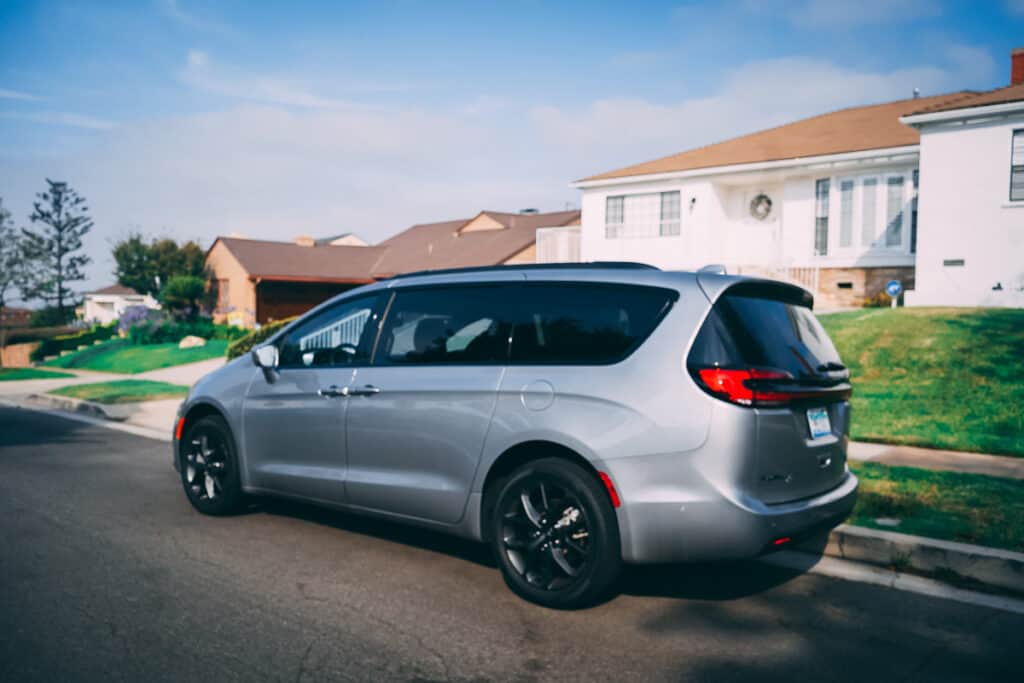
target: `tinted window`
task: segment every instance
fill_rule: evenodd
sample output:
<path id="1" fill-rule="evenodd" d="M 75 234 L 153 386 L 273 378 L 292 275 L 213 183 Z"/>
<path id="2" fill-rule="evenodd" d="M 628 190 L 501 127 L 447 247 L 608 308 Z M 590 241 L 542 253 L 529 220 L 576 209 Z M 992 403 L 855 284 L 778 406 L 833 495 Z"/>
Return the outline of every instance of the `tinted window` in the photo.
<path id="1" fill-rule="evenodd" d="M 297 368 L 348 365 L 368 362 L 379 319 L 381 305 L 386 298 L 387 294 L 376 294 L 347 301 L 320 312 L 302 321 L 287 333 L 280 343 L 280 366 Z"/>
<path id="2" fill-rule="evenodd" d="M 398 291 L 388 313 L 375 358 L 377 364 L 475 364 L 506 363 L 510 325 L 502 310 L 508 299 L 506 287 L 498 286 L 476 285 L 472 287 L 448 287 L 402 290 Z"/>
<path id="3" fill-rule="evenodd" d="M 718 300 L 700 331 L 687 361 L 691 367 L 771 368 L 787 371 L 797 378 L 814 376 L 841 369 L 839 356 L 827 334 L 810 309 L 805 305 L 769 298 L 726 294 Z"/>
<path id="4" fill-rule="evenodd" d="M 619 361 L 633 351 L 653 330 L 676 297 L 673 291 L 649 287 L 605 285 L 565 284 L 522 285 L 517 294 L 511 358 L 513 362 L 521 364 L 605 364 Z"/>

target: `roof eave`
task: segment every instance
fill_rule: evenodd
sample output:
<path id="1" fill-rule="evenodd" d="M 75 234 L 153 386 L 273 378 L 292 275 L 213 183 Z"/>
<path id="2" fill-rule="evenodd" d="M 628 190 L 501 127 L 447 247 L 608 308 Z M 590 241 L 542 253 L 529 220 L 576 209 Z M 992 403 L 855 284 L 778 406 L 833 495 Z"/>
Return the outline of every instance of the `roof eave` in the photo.
<path id="1" fill-rule="evenodd" d="M 1014 101 L 1015 102 L 1002 103 L 952 109 L 935 112 L 922 112 L 900 117 L 900 123 L 918 128 L 924 125 L 957 122 L 979 119 L 1000 118 L 1017 113 L 1024 113 L 1024 100 Z"/>
<path id="2" fill-rule="evenodd" d="M 889 157 L 897 155 L 914 154 L 919 151 L 919 144 L 861 150 L 808 157 L 801 157 L 719 166 L 714 166 L 652 174 L 642 174 L 579 180 L 570 185 L 575 188 L 580 189 L 630 183 L 639 183 L 749 172 L 772 170 L 808 166 L 828 165 L 877 157 Z"/>
<path id="3" fill-rule="evenodd" d="M 274 274 L 249 274 L 249 280 L 257 283 L 265 281 L 280 282 L 293 282 L 314 283 L 337 284 L 353 284 L 358 285 L 365 284 L 369 284 L 375 281 L 372 277 L 368 276 L 364 278 L 336 278 L 312 276 L 298 276 Z"/>

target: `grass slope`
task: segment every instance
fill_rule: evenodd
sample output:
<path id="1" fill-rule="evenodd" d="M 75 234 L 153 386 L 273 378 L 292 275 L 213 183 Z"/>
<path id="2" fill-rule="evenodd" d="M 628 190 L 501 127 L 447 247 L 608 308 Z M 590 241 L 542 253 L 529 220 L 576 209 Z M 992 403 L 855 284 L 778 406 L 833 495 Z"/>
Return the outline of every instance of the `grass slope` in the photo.
<path id="1" fill-rule="evenodd" d="M 74 377 L 74 374 L 50 370 L 45 370 L 34 368 L 0 368 L 0 381 L 10 381 Z"/>
<path id="2" fill-rule="evenodd" d="M 106 404 L 113 404 L 183 397 L 188 394 L 189 387 L 149 380 L 119 380 L 115 381 L 75 385 L 63 387 L 50 392 L 52 394 L 88 400 Z"/>
<path id="3" fill-rule="evenodd" d="M 850 466 L 860 479 L 860 489 L 856 506 L 848 522 L 853 524 L 946 540 L 970 543 L 1024 552 L 1024 481 L 952 472 L 940 472 L 908 467 L 892 467 L 875 463 L 851 462 Z M 878 525 L 877 518 L 893 518 L 901 520 L 897 527 Z"/>
<path id="4" fill-rule="evenodd" d="M 1024 456 L 1024 334 L 1024 310 L 905 308 L 864 310 L 819 316 L 851 372 L 854 389 L 851 435 L 854 439 L 989 453 Z"/>
<path id="5" fill-rule="evenodd" d="M 131 345 L 120 339 L 114 339 L 49 361 L 44 365 L 52 367 L 75 368 L 129 374 L 135 374 L 151 370 L 220 357 L 224 355 L 227 342 L 222 340 L 209 340 L 203 347 L 184 349 L 179 349 L 175 343 L 140 345 Z"/>

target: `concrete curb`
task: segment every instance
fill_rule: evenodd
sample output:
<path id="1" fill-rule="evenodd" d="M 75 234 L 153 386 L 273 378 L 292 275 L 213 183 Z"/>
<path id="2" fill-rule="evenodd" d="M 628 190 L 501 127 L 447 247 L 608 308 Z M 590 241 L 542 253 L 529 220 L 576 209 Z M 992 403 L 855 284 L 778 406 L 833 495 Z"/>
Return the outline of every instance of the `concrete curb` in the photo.
<path id="1" fill-rule="evenodd" d="M 817 539 L 801 543 L 796 549 L 857 562 L 895 569 L 931 577 L 947 583 L 964 584 L 977 588 L 1019 594 L 1024 594 L 1024 554 L 974 545 L 937 540 L 916 536 L 843 524 L 830 532 L 827 539 Z"/>
<path id="2" fill-rule="evenodd" d="M 111 405 L 105 405 L 95 402 L 86 400 L 47 394 L 30 394 L 24 399 L 27 404 L 43 408 L 83 414 L 102 419 L 123 422 L 131 413 L 129 403 L 123 406 Z"/>

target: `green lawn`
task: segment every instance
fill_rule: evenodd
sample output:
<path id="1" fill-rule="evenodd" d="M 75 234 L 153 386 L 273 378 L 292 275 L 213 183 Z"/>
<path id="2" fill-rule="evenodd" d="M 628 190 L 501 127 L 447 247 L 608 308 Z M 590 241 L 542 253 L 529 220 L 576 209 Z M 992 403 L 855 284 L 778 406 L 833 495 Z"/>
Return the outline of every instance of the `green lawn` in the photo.
<path id="1" fill-rule="evenodd" d="M 819 316 L 852 374 L 854 390 L 851 435 L 853 439 L 1020 456 L 1024 453 L 1024 310 L 916 308 L 868 309 Z"/>
<path id="2" fill-rule="evenodd" d="M 112 404 L 184 397 L 189 392 L 189 387 L 149 380 L 118 380 L 118 381 L 73 385 L 60 388 L 50 392 L 51 394 L 93 401 L 106 404 Z"/>
<path id="3" fill-rule="evenodd" d="M 876 463 L 852 462 L 850 466 L 860 479 L 861 486 L 856 506 L 848 522 L 852 524 L 945 540 L 969 543 L 1024 552 L 1024 481 L 952 472 L 942 472 L 906 467 L 892 467 Z M 899 526 L 887 526 L 876 523 L 877 518 L 892 518 L 900 520 Z"/>
<path id="4" fill-rule="evenodd" d="M 8 381 L 73 377 L 73 374 L 63 372 L 33 368 L 0 368 L 0 381 Z"/>
<path id="5" fill-rule="evenodd" d="M 179 349 L 176 343 L 140 345 L 131 345 L 121 339 L 115 339 L 48 361 L 44 365 L 52 367 L 75 368 L 129 374 L 134 374 L 150 370 L 210 359 L 223 356 L 227 345 L 225 340 L 210 340 L 202 347 L 186 349 Z"/>

